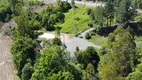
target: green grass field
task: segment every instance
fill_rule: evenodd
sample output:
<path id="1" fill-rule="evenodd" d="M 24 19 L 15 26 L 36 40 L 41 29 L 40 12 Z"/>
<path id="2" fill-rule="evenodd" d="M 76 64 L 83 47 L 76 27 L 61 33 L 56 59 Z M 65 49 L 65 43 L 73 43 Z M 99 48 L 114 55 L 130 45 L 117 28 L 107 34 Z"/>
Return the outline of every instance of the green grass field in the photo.
<path id="1" fill-rule="evenodd" d="M 87 7 L 83 6 L 79 6 L 78 8 L 74 9 L 73 8 L 66 13 L 65 14 L 65 21 L 64 19 L 65 22 L 61 24 L 58 24 L 58 26 L 62 27 L 61 32 L 66 32 L 76 34 L 88 28 L 88 23 L 90 19 L 89 20 L 89 15 L 87 15 Z"/>
<path id="2" fill-rule="evenodd" d="M 88 40 L 90 42 L 97 45 L 102 46 L 106 46 L 107 44 L 107 39 L 109 38 L 97 35 L 96 36 L 92 36 L 92 38 Z"/>

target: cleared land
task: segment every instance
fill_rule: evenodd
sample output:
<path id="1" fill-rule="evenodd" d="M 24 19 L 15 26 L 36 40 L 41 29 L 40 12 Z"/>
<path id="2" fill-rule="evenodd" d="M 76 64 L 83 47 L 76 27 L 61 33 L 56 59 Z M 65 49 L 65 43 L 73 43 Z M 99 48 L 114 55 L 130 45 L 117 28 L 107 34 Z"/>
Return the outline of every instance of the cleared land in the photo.
<path id="1" fill-rule="evenodd" d="M 13 77 L 14 72 L 13 74 L 14 70 L 13 71 L 14 68 L 13 67 L 12 58 L 10 52 L 10 48 L 12 41 L 9 37 L 2 36 L 0 33 L 0 80 L 15 80 L 13 79 L 14 75 Z"/>

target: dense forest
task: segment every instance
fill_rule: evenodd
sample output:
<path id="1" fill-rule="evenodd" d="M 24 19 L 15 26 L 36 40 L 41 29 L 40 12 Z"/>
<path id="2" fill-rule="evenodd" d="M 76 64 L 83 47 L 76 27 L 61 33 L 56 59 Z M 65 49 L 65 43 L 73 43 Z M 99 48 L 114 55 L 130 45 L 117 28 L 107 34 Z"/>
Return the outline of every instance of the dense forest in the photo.
<path id="1" fill-rule="evenodd" d="M 0 22 L 4 23 L 9 22 L 12 18 L 16 22 L 17 26 L 11 26 L 11 30 L 7 32 L 9 32 L 13 42 L 11 46 L 11 52 L 13 61 L 16 71 L 17 71 L 15 75 L 18 76 L 18 80 L 142 80 L 142 0 L 85 0 L 88 1 L 93 1 L 94 4 L 100 2 L 104 4 L 104 6 L 95 6 L 89 7 L 84 5 L 80 5 L 76 4 L 74 0 L 71 0 L 71 4 L 66 1 L 56 0 L 56 4 L 47 4 L 43 2 L 36 0 L 0 0 Z M 70 57 L 70 51 L 64 46 L 64 42 L 62 42 L 60 37 L 61 33 L 66 32 L 64 33 L 74 34 L 74 37 L 77 37 L 82 31 L 92 28 L 94 29 L 85 34 L 85 40 L 101 46 L 101 49 L 97 49 L 92 46 L 88 46 L 86 49 L 82 50 L 78 47 L 76 47 L 76 51 L 74 53 L 75 57 Z M 38 38 L 39 35 L 43 34 L 43 29 L 47 32 L 55 32 L 55 38 L 48 40 Z M 36 12 L 33 7 L 36 7 L 34 6 L 43 7 L 40 12 Z"/>

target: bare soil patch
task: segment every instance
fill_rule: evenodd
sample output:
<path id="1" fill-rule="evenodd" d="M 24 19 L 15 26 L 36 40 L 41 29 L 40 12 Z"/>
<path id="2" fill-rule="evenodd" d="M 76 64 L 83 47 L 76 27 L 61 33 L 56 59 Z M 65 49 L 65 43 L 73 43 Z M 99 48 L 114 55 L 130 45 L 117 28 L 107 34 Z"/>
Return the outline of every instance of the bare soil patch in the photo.
<path id="1" fill-rule="evenodd" d="M 13 79 L 14 75 L 13 77 L 14 71 L 13 62 L 12 61 L 12 57 L 10 52 L 10 48 L 12 41 L 10 38 L 11 37 L 4 36 L 0 34 L 0 80 L 15 80 Z"/>

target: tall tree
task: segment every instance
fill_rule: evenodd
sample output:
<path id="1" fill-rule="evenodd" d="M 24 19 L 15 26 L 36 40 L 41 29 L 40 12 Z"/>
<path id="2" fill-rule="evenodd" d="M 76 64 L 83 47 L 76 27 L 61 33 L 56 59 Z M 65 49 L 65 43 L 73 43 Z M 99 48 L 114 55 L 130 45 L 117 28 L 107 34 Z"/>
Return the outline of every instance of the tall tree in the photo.
<path id="1" fill-rule="evenodd" d="M 89 63 L 87 66 L 86 70 L 85 71 L 84 73 L 83 71 L 82 80 L 95 80 L 95 70 L 93 65 Z"/>
<path id="2" fill-rule="evenodd" d="M 133 6 L 132 7 L 132 3 L 131 0 L 122 0 L 118 9 L 118 12 L 117 21 L 124 24 L 132 19 L 135 14 L 135 10 Z"/>
<path id="3" fill-rule="evenodd" d="M 21 36 L 31 35 L 32 34 L 31 25 L 29 22 L 28 9 L 22 6 L 22 4 L 18 3 L 17 5 L 16 3 L 15 10 L 15 18 L 14 18 L 17 24 L 16 30 L 18 31 Z M 21 9 L 22 9 L 22 10 L 21 11 Z"/>
<path id="4" fill-rule="evenodd" d="M 103 7 L 96 7 L 96 8 L 91 10 L 90 16 L 93 22 L 93 24 L 97 25 L 97 27 L 103 27 L 104 25 L 105 19 L 105 15 L 104 17 L 105 13 L 104 14 L 105 10 Z"/>
<path id="5" fill-rule="evenodd" d="M 90 62 L 94 67 L 95 71 L 97 72 L 98 62 L 99 64 L 100 59 L 98 54 L 94 48 L 90 46 L 91 47 L 89 47 L 83 52 L 78 51 L 78 52 L 75 53 L 77 59 L 79 63 L 84 64 L 85 68 Z"/>
<path id="6" fill-rule="evenodd" d="M 22 78 L 20 79 L 25 80 L 29 80 L 31 77 L 33 72 L 33 68 L 31 64 L 29 63 L 27 63 L 22 70 Z"/>
<path id="7" fill-rule="evenodd" d="M 108 45 L 109 49 L 109 50 L 107 54 L 110 56 L 107 56 L 109 60 L 108 60 L 109 62 L 104 64 L 102 67 L 103 68 L 102 71 L 102 75 L 105 74 L 111 74 L 107 72 L 110 71 L 112 71 L 113 72 L 111 76 L 113 78 L 109 79 L 110 77 L 109 78 L 108 76 L 106 80 L 113 80 L 113 79 L 117 80 L 118 79 L 120 80 L 124 78 L 131 72 L 133 71 L 131 70 L 135 67 L 133 66 L 137 63 L 135 62 L 136 60 L 136 54 L 135 49 L 136 45 L 134 41 L 134 37 L 128 32 L 123 29 L 122 27 L 118 27 L 113 33 L 109 35 L 109 44 L 108 42 L 109 46 Z M 105 70 L 106 65 L 108 65 L 107 70 Z"/>
<path id="8" fill-rule="evenodd" d="M 106 3 L 105 9 L 106 11 L 105 10 L 106 13 L 107 21 L 107 25 L 108 27 L 108 22 L 110 22 L 110 27 L 111 25 L 111 23 L 114 16 L 114 5 L 112 0 L 108 0 Z"/>
<path id="9" fill-rule="evenodd" d="M 137 72 L 133 72 L 128 75 L 126 79 L 127 80 L 142 80 L 142 72 L 136 71 Z"/>
<path id="10" fill-rule="evenodd" d="M 61 47 L 57 46 L 53 46 L 49 48 L 49 47 L 44 48 L 41 53 L 41 58 L 40 56 L 39 62 L 37 62 L 34 66 L 34 73 L 32 75 L 31 80 L 46 80 L 54 74 L 57 74 L 60 70 L 61 72 L 65 70 L 65 67 L 67 63 L 69 60 L 68 53 L 65 52 L 63 48 L 62 50 Z"/>
<path id="11" fill-rule="evenodd" d="M 32 64 L 34 63 L 35 59 L 35 54 L 36 56 L 34 49 L 36 44 L 35 41 L 34 42 L 31 38 L 27 37 L 20 36 L 16 39 L 14 39 L 14 41 L 11 47 L 11 52 L 13 56 L 13 60 L 15 64 L 15 66 L 18 71 L 18 76 L 21 77 L 22 70 L 25 64 L 29 62 Z"/>

